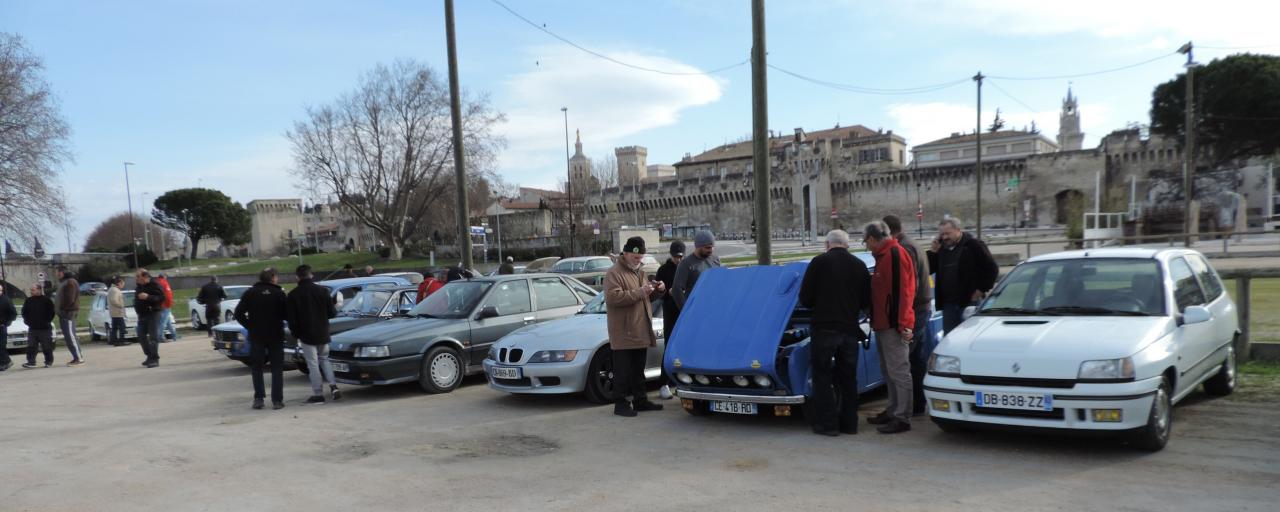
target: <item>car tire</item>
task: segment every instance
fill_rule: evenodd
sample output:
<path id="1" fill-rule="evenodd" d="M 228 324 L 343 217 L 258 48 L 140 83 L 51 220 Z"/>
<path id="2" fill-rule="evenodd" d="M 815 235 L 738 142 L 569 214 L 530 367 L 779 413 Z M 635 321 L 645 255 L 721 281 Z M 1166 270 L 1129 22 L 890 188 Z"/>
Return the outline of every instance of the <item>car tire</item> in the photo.
<path id="1" fill-rule="evenodd" d="M 969 429 L 963 424 L 954 420 L 939 418 L 931 418 L 931 421 L 936 425 L 945 433 L 951 434 L 967 432 Z"/>
<path id="2" fill-rule="evenodd" d="M 451 392 L 460 385 L 464 375 L 464 369 L 461 355 L 456 349 L 446 346 L 436 346 L 428 351 L 421 364 L 419 379 L 419 386 L 428 393 L 437 394 Z"/>
<path id="3" fill-rule="evenodd" d="M 1172 404 L 1169 392 L 1169 384 L 1166 378 L 1156 390 L 1147 425 L 1141 428 L 1133 440 L 1133 444 L 1141 450 L 1153 452 L 1163 449 L 1167 443 L 1172 431 Z"/>
<path id="4" fill-rule="evenodd" d="M 1231 394 L 1235 389 L 1237 378 L 1237 365 L 1234 346 L 1229 346 L 1227 355 L 1219 372 L 1204 383 L 1204 389 L 1206 393 L 1216 396 L 1225 396 Z"/>
<path id="5" fill-rule="evenodd" d="M 195 310 L 191 310 L 190 315 L 191 328 L 195 330 L 200 330 L 206 328 L 199 320 L 199 313 Z"/>
<path id="6" fill-rule="evenodd" d="M 613 371 L 613 360 L 611 350 L 606 346 L 596 351 L 588 367 L 584 391 L 585 398 L 592 403 L 605 404 L 614 402 Z"/>
<path id="7" fill-rule="evenodd" d="M 104 336 L 99 334 L 94 327 L 90 324 L 90 337 L 91 341 L 98 341 L 102 340 Z"/>

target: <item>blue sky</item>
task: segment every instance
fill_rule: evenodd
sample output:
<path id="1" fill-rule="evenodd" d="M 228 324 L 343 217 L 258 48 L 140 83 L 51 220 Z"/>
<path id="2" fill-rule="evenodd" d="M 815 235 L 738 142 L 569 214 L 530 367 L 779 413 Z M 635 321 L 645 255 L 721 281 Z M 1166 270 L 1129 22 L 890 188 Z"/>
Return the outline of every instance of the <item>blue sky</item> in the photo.
<path id="1" fill-rule="evenodd" d="M 71 243 L 78 249 L 97 222 L 126 207 L 121 161 L 132 161 L 134 205 L 173 188 L 201 185 L 219 188 L 237 200 L 302 196 L 290 174 L 291 154 L 283 133 L 312 105 L 328 102 L 353 86 L 358 76 L 376 63 L 411 57 L 446 71 L 442 1 L 121 1 L 0 0 L 0 31 L 20 34 L 47 65 L 47 76 L 73 129 L 71 143 L 77 159 L 65 167 L 66 192 L 74 206 Z M 774 1 L 767 4 L 769 63 L 820 80 L 877 88 L 907 88 L 964 79 L 979 70 L 990 76 L 1031 77 L 1066 75 L 1125 66 L 1170 53 L 1187 40 L 1196 41 L 1198 62 L 1240 51 L 1280 53 L 1280 38 L 1266 24 L 1280 17 L 1280 3 L 1246 0 L 1029 2 L 1024 0 Z M 468 91 L 488 93 L 494 107 L 510 116 L 500 131 L 509 141 L 496 169 L 510 183 L 551 188 L 564 173 L 564 128 L 560 106 L 569 106 L 570 130 L 581 129 L 587 156 L 600 157 L 622 145 L 646 145 L 650 163 L 667 163 L 750 133 L 750 67 L 741 66 L 713 75 L 672 76 L 635 71 L 581 52 L 523 23 L 490 0 L 457 0 L 461 82 Z M 749 0 L 654 0 L 650 1 L 504 0 L 512 9 L 579 44 L 632 64 L 674 71 L 707 71 L 746 60 L 751 45 Z M 894 130 L 915 144 L 973 128 L 974 89 L 971 82 L 923 94 L 872 95 L 819 87 L 774 71 L 769 74 L 770 125 L 774 130 L 820 129 L 853 124 Z M 1051 137 L 1057 132 L 1059 104 L 1070 81 L 1080 99 L 1087 148 L 1103 135 L 1130 122 L 1147 122 L 1151 88 L 1181 71 L 1182 56 L 1169 56 L 1128 70 L 1087 77 L 1035 80 L 991 79 L 983 94 L 986 120 L 998 106 L 1011 127 L 1035 123 Z M 65 236 L 51 228 L 47 249 L 65 251 Z"/>

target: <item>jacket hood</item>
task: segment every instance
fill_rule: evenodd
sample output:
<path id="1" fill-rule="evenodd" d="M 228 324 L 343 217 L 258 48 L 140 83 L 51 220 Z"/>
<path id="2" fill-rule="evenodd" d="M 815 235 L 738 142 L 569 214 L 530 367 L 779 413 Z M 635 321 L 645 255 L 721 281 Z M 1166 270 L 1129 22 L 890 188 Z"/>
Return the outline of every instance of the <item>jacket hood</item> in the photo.
<path id="1" fill-rule="evenodd" d="M 1099 317 L 1077 316 L 1055 317 L 1029 317 L 974 316 L 949 333 L 934 352 L 961 358 L 961 374 L 970 375 L 1074 379 L 1077 375 L 1079 364 L 1084 360 L 1112 359 L 1131 356 L 1169 332 L 1173 321 L 1170 317 Z M 1012 372 L 1013 363 L 1019 364 L 1020 371 Z"/>

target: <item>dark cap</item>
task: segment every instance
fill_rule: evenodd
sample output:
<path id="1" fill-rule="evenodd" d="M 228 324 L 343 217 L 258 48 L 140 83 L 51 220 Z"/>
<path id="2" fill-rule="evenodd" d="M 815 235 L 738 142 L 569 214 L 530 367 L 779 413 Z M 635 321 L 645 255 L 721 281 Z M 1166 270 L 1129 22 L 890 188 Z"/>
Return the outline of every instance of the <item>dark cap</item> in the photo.
<path id="1" fill-rule="evenodd" d="M 646 253 L 644 238 L 637 236 L 628 239 L 625 244 L 622 252 L 627 253 L 633 253 L 642 254 Z"/>
<path id="2" fill-rule="evenodd" d="M 679 240 L 675 240 L 670 244 L 669 255 L 676 257 L 683 257 L 686 250 L 686 246 L 683 242 Z"/>

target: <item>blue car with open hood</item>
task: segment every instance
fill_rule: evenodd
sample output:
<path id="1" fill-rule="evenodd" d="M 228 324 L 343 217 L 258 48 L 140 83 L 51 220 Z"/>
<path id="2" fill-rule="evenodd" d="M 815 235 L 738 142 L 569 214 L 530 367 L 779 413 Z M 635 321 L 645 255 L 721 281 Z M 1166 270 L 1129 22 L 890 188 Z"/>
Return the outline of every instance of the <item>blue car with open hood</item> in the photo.
<path id="1" fill-rule="evenodd" d="M 810 311 L 798 305 L 799 292 L 807 261 L 779 266 L 758 266 L 736 269 L 716 268 L 702 274 L 680 317 L 666 348 L 664 366 L 668 375 L 672 376 L 684 410 L 695 415 L 713 413 L 789 416 L 808 405 L 812 394 L 809 340 Z M 871 335 L 869 345 L 860 350 L 857 384 L 860 393 L 869 391 L 885 383 L 879 365 L 875 336 Z M 931 351 L 941 337 L 941 314 L 934 314 L 927 323 L 925 340 Z M 867 253 L 857 253 L 860 257 L 874 273 L 874 261 Z M 863 318 L 862 329 L 869 332 L 869 326 Z"/>

